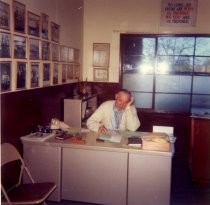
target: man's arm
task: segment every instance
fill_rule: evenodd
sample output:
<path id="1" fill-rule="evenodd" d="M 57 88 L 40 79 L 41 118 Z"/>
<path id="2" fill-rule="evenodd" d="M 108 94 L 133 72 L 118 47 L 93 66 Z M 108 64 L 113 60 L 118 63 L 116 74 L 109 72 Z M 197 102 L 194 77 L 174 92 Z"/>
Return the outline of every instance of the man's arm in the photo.
<path id="1" fill-rule="evenodd" d="M 106 112 L 105 109 L 106 111 L 104 104 L 105 103 L 101 104 L 98 108 L 90 117 L 87 121 L 86 126 L 87 124 L 88 129 L 89 129 L 96 132 L 100 131 L 99 128 L 103 127 L 103 124 L 101 123 L 104 117 L 104 112 Z"/>
<path id="2" fill-rule="evenodd" d="M 130 130 L 131 131 L 135 131 L 139 128 L 140 124 L 139 118 L 138 117 L 136 108 L 132 105 L 128 105 L 130 106 L 127 106 L 125 111 L 126 125 L 126 129 Z"/>

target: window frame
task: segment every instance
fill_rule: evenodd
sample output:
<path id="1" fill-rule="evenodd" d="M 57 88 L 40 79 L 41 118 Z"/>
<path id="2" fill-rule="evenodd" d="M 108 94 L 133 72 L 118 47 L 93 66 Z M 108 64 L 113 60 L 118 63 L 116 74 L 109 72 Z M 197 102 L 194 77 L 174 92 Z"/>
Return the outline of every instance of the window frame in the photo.
<path id="1" fill-rule="evenodd" d="M 157 63 L 156 59 L 158 55 L 157 51 L 158 47 L 158 40 L 156 40 L 160 37 L 191 37 L 195 38 L 194 44 L 194 48 L 193 55 L 182 55 L 180 56 L 185 56 L 189 57 L 190 56 L 193 58 L 192 71 L 190 72 L 167 72 L 162 74 L 158 73 L 155 72 L 155 68 L 151 74 L 153 77 L 153 88 L 152 92 L 144 92 L 140 91 L 139 93 L 151 93 L 152 95 L 152 108 L 137 108 L 138 110 L 147 112 L 168 113 L 189 114 L 191 113 L 192 109 L 193 102 L 192 102 L 194 94 L 195 95 L 201 95 L 210 97 L 210 94 L 204 94 L 194 93 L 193 90 L 193 85 L 194 77 L 197 76 L 209 76 L 210 78 L 210 72 L 205 72 L 207 73 L 201 72 L 196 72 L 194 71 L 195 59 L 197 57 L 205 57 L 210 58 L 210 52 L 208 56 L 204 55 L 195 55 L 196 43 L 196 39 L 200 37 L 205 37 L 210 38 L 210 34 L 172 34 L 174 35 L 168 34 L 127 34 L 121 33 L 120 36 L 120 77 L 119 75 L 120 83 L 121 87 L 123 87 L 123 76 L 125 72 L 124 71 L 124 61 L 126 54 L 124 54 L 124 51 L 125 45 L 122 44 L 125 42 L 125 39 L 130 37 L 133 38 L 155 38 L 155 51 L 154 58 Z M 166 92 L 157 92 L 156 89 L 156 80 L 158 75 L 171 75 L 190 76 L 191 78 L 191 88 L 189 93 L 187 93 L 190 96 L 189 110 L 187 111 L 177 111 L 157 110 L 155 107 L 155 99 L 156 101 L 155 95 L 158 94 L 177 94 L 182 95 L 186 94 L 186 93 L 182 92 L 176 93 L 170 92 L 172 93 Z M 142 75 L 146 75 L 144 74 L 139 74 Z M 177 55 L 173 55 L 171 56 L 175 56 Z"/>

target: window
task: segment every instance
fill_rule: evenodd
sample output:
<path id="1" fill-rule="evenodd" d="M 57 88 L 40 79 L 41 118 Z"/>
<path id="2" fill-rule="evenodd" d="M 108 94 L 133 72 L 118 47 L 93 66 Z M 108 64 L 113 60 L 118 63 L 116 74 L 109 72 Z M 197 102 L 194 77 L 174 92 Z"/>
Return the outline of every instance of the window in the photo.
<path id="1" fill-rule="evenodd" d="M 204 110 L 210 113 L 210 35 L 148 35 L 126 34 L 121 34 L 121 55 L 122 87 L 131 91 L 135 99 L 135 104 L 137 108 L 145 109 L 149 109 L 157 111 L 170 112 L 178 112 L 187 113 Z"/>

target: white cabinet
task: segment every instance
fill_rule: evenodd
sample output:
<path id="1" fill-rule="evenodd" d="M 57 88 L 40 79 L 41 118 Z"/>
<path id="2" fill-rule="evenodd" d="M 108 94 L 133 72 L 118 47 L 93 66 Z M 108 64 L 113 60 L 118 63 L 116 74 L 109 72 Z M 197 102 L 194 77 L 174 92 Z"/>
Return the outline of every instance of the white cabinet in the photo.
<path id="1" fill-rule="evenodd" d="M 96 109 L 97 107 L 97 95 L 89 95 L 91 96 L 81 97 L 80 96 L 73 98 L 65 98 L 64 101 L 64 122 L 70 126 L 80 127 L 84 127 L 87 119 Z"/>
<path id="2" fill-rule="evenodd" d="M 62 171 L 62 199 L 88 202 L 100 204 L 119 205 L 126 205 L 127 181 L 127 159 L 128 153 L 124 152 L 115 152 L 95 150 L 85 149 L 75 149 L 63 148 Z"/>
<path id="3" fill-rule="evenodd" d="M 24 157 L 24 161 L 26 162 L 27 166 L 29 169 L 35 182 L 44 182 L 48 181 L 55 182 L 57 187 L 56 188 L 54 192 L 50 195 L 49 200 L 58 201 L 60 201 L 61 183 L 61 147 L 46 146 L 38 145 L 37 145 L 33 143 L 24 143 L 24 151 L 23 149 Z M 25 176 L 23 181 L 27 182 L 28 178 Z"/>
<path id="4" fill-rule="evenodd" d="M 128 163 L 129 170 L 128 171 L 128 205 L 152 205 L 156 204 L 165 205 L 170 205 L 170 199 L 171 177 L 171 157 L 152 154 L 149 153 L 145 154 L 144 153 L 138 154 L 130 153 Z"/>

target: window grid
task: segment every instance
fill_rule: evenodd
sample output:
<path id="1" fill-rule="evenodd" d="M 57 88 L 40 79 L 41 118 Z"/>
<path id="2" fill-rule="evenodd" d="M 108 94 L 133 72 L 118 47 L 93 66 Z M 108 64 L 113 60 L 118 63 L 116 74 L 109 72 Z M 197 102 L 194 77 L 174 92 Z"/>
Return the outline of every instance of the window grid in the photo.
<path id="1" fill-rule="evenodd" d="M 156 111 L 160 111 L 156 106 L 157 100 L 156 96 L 167 95 L 173 98 L 176 96 L 181 97 L 179 96 L 187 97 L 184 95 L 189 95 L 189 103 L 187 99 L 189 109 L 181 109 L 183 108 L 173 110 L 173 105 L 171 110 L 167 106 L 160 110 L 162 111 L 181 112 L 185 112 L 189 113 L 192 109 L 193 101 L 193 95 L 200 96 L 210 98 L 210 93 L 194 93 L 193 89 L 194 83 L 194 79 L 196 76 L 207 77 L 210 81 L 210 49 L 205 49 L 205 41 L 207 44 L 207 48 L 210 43 L 210 35 L 148 35 L 126 34 L 121 34 L 121 78 L 122 87 L 127 88 L 134 94 L 139 94 L 137 93 L 146 94 L 152 93 L 152 107 L 148 108 Z M 157 91 L 157 81 L 159 76 L 165 76 L 166 78 L 170 78 L 170 76 L 174 76 L 178 82 L 180 78 L 191 78 L 190 83 L 190 90 L 187 92 L 181 92 L 185 86 L 183 82 L 183 85 L 179 85 L 181 90 L 175 91 Z M 135 86 L 135 82 L 129 81 L 132 86 L 127 86 L 129 83 L 126 82 L 127 76 L 130 75 L 137 75 L 146 76 L 147 74 L 151 75 L 153 80 L 151 83 L 153 84 L 153 88 L 152 92 L 147 91 L 143 90 L 139 91 Z M 160 49 L 160 45 L 158 45 L 158 39 L 164 39 L 168 40 L 168 49 L 172 48 L 170 43 L 174 41 L 175 45 L 177 42 L 175 41 L 183 41 L 184 44 L 177 44 L 175 48 L 180 52 L 185 49 L 183 56 L 182 53 L 177 54 L 170 53 L 167 55 L 163 53 Z M 169 63 L 165 65 L 168 66 L 168 70 L 162 69 L 161 73 L 158 69 L 158 57 L 164 57 L 171 58 L 172 65 L 173 66 L 169 67 Z M 154 48 L 155 49 L 154 56 L 150 53 L 154 53 L 150 50 L 145 52 L 144 49 L 146 46 L 142 43 L 143 39 L 149 40 L 147 39 L 155 39 L 155 43 Z M 147 61 L 150 58 L 154 58 L 155 63 L 152 70 L 151 62 Z M 139 58 L 139 61 L 133 62 L 131 57 Z M 196 66 L 198 67 L 195 71 L 196 61 L 197 59 L 198 63 L 201 63 Z M 166 81 L 170 87 L 173 82 L 171 82 L 166 80 Z M 139 102 L 138 102 L 138 108 L 146 108 L 141 106 Z M 210 103 L 207 103 L 205 106 L 210 108 Z M 181 107 L 182 105 L 181 99 L 178 100 Z M 196 105 L 201 107 L 204 105 L 200 104 Z M 146 60 L 141 60 L 146 56 Z M 169 101 L 166 96 L 165 100 Z M 137 102 L 138 101 L 142 100 L 137 98 Z M 186 48 L 182 46 L 186 44 Z M 178 52 L 174 50 L 174 53 Z M 164 68 L 163 64 L 161 68 Z M 179 70 L 173 70 L 177 68 Z M 202 46 L 202 41 L 204 42 Z M 190 52 L 188 55 L 188 50 Z M 164 50 L 167 52 L 167 49 Z M 164 101 L 164 98 L 161 100 Z"/>

